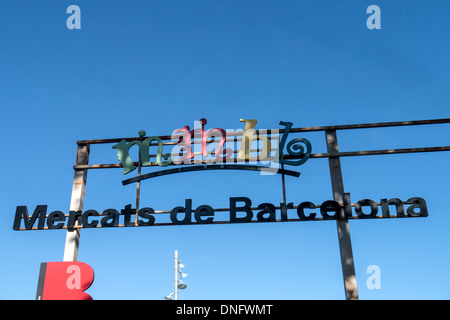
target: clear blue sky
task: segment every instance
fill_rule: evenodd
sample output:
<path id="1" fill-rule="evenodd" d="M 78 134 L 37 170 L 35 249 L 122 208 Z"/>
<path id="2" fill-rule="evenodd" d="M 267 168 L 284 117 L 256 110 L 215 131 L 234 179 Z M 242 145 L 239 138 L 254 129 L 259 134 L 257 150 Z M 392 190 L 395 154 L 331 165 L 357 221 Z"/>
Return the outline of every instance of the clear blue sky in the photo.
<path id="1" fill-rule="evenodd" d="M 257 118 L 259 128 L 279 128 L 279 121 L 292 121 L 295 127 L 440 118 L 449 118 L 450 84 L 449 1 L 363 0 L 329 1 L 278 0 L 96 1 L 29 1 L 3 0 L 0 4 L 0 129 L 3 145 L 0 215 L 0 299 L 35 299 L 40 262 L 62 261 L 66 231 L 12 231 L 15 206 L 48 204 L 50 210 L 69 210 L 77 140 L 136 136 L 141 128 L 151 135 L 166 135 L 203 117 L 208 119 L 208 128 L 242 128 L 241 118 Z M 180 293 L 180 299 L 344 299 L 344 293 L 335 221 L 96 229 L 82 230 L 78 260 L 92 265 L 96 278 L 88 293 L 95 299 L 161 299 L 173 291 L 173 253 L 176 248 L 186 269 L 188 289 Z M 437 153 L 347 158 L 341 160 L 345 187 L 354 200 L 422 196 L 428 203 L 429 218 L 351 221 L 350 226 L 360 299 L 450 299 L 449 166 L 450 152 Z M 263 177 L 251 172 L 200 172 L 143 181 L 141 204 L 161 210 L 184 204 L 184 199 L 191 198 L 195 207 L 206 203 L 214 207 L 227 207 L 229 196 L 247 196 L 256 204 L 282 202 L 280 176 Z M 449 145 L 450 124 L 430 127 L 379 129 L 338 133 L 341 151 Z M 134 201 L 134 186 L 123 186 L 121 169 L 89 171 L 84 209 L 120 208 Z M 301 179 L 287 178 L 287 201 L 320 203 L 332 198 L 327 159 L 312 159 L 300 168 Z M 118 158 L 110 147 L 91 147 L 91 163 L 114 163 Z M 73 3 L 81 7 L 81 30 L 66 29 L 67 7 Z M 373 3 L 381 8 L 381 31 L 366 28 L 367 7 Z M 366 286 L 368 265 L 381 267 L 381 290 L 369 290 Z M 303 135 L 313 142 L 313 152 L 325 152 L 323 132 Z"/>

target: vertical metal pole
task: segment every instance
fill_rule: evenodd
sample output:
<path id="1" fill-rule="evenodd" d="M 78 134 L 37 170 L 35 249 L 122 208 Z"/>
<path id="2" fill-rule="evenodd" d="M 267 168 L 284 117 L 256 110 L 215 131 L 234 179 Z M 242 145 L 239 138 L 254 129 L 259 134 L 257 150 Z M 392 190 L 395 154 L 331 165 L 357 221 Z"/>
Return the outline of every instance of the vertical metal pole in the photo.
<path id="1" fill-rule="evenodd" d="M 174 300 L 178 300 L 178 250 L 175 250 L 175 269 L 175 276 L 174 293 Z"/>
<path id="2" fill-rule="evenodd" d="M 136 205 L 135 222 L 135 226 L 138 226 L 138 214 L 140 203 L 140 181 L 141 180 L 137 181 L 136 198 Z M 141 174 L 141 156 L 139 151 L 139 159 L 138 168 L 138 172 L 137 176 L 139 177 Z M 140 139 L 141 141 L 143 140 L 141 139 Z"/>
<path id="3" fill-rule="evenodd" d="M 82 211 L 84 203 L 85 190 L 86 184 L 87 173 L 87 169 L 77 170 L 76 168 L 74 175 L 73 185 L 71 199 L 70 207 L 70 211 Z M 68 229 L 66 234 L 66 238 L 63 261 L 76 261 L 77 259 L 79 244 L 80 233 L 80 229 Z M 76 163 L 78 165 L 83 165 L 88 164 L 89 160 L 89 155 L 90 145 L 78 145 Z M 78 220 L 75 225 L 79 225 Z"/>
<path id="4" fill-rule="evenodd" d="M 344 216 L 342 211 L 341 219 L 336 220 L 341 261 L 346 299 L 349 300 L 355 300 L 359 299 L 358 294 L 353 257 L 350 234 L 348 221 Z M 343 200 L 344 190 L 340 159 L 337 154 L 339 153 L 336 130 L 326 130 L 325 132 L 327 145 L 327 151 L 330 155 L 329 160 L 329 164 L 332 187 L 333 195 L 334 200 L 343 205 Z"/>
<path id="5" fill-rule="evenodd" d="M 286 203 L 286 193 L 285 180 L 285 176 L 283 172 L 282 174 L 282 189 L 283 199 L 283 203 L 287 204 Z M 284 164 L 281 164 L 281 169 L 284 170 Z"/>

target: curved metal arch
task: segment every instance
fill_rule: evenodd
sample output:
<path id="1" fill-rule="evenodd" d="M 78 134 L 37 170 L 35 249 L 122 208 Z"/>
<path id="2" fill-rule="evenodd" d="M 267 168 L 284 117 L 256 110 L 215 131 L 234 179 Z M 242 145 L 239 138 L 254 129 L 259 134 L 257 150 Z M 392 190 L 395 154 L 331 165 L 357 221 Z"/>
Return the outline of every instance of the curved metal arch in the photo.
<path id="1" fill-rule="evenodd" d="M 188 166 L 169 169 L 157 171 L 145 174 L 121 181 L 123 185 L 127 185 L 136 182 L 152 178 L 171 174 L 187 172 L 207 170 L 239 170 L 260 171 L 273 172 L 277 174 L 282 174 L 296 177 L 300 177 L 300 172 L 293 171 L 284 169 L 274 169 L 269 167 L 253 165 L 224 164 L 212 164 L 208 165 L 204 165 Z"/>

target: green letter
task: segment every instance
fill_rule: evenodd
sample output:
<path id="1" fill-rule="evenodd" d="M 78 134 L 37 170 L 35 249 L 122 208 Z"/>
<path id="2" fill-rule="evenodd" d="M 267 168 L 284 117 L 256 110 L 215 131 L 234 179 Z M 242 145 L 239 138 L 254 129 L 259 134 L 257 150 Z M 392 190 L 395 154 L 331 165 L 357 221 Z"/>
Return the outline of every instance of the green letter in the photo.
<path id="1" fill-rule="evenodd" d="M 117 144 L 113 146 L 112 147 L 112 148 L 117 150 L 117 153 L 118 159 L 121 163 L 124 169 L 123 173 L 124 175 L 136 169 L 136 167 L 131 159 L 129 155 L 129 150 L 131 146 L 135 144 L 140 142 L 136 140 L 128 144 L 127 145 L 126 140 L 122 140 Z"/>

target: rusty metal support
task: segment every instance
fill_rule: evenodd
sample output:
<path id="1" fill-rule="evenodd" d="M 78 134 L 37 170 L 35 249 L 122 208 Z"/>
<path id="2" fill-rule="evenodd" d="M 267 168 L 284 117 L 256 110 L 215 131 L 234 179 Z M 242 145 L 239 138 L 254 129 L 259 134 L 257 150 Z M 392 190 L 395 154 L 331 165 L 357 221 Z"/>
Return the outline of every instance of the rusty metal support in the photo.
<path id="1" fill-rule="evenodd" d="M 286 190 L 285 181 L 284 164 L 281 164 L 282 176 L 282 187 L 283 203 L 285 204 L 287 203 L 286 196 Z"/>
<path id="2" fill-rule="evenodd" d="M 346 300 L 358 300 L 358 293 L 353 256 L 349 226 L 348 220 L 344 218 L 343 211 L 342 209 L 340 220 L 336 220 L 340 253 L 345 292 Z M 330 155 L 329 159 L 329 165 L 331 180 L 333 195 L 334 200 L 338 202 L 342 207 L 343 203 L 344 189 L 340 160 L 339 156 L 334 156 L 339 153 L 336 130 L 325 130 L 327 147 L 327 151 Z"/>
<path id="3" fill-rule="evenodd" d="M 137 181 L 136 190 L 136 196 L 135 221 L 135 226 L 138 226 L 138 213 L 140 206 L 140 195 L 141 181 L 139 180 Z M 139 152 L 138 174 L 137 175 L 138 179 L 141 175 L 141 169 L 142 167 L 141 156 Z"/>

